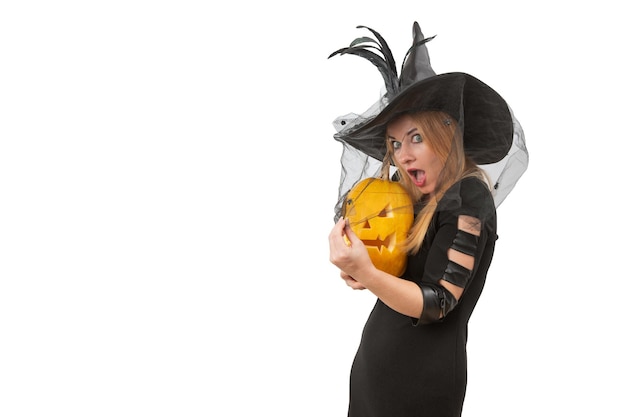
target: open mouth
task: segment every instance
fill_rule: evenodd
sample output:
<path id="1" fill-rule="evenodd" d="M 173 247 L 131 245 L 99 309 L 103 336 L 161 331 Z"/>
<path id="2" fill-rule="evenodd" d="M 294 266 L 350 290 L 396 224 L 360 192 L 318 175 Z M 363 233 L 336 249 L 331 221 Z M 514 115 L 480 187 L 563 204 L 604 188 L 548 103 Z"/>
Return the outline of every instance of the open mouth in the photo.
<path id="1" fill-rule="evenodd" d="M 426 180 L 425 172 L 423 170 L 415 169 L 409 169 L 407 171 L 411 178 L 413 182 L 416 186 L 421 187 L 425 184 Z"/>

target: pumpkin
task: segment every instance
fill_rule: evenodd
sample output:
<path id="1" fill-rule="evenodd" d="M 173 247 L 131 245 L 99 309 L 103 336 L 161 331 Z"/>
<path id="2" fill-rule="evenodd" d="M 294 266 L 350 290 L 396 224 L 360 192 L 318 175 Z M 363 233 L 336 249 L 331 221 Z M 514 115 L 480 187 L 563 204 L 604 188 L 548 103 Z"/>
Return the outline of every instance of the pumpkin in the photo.
<path id="1" fill-rule="evenodd" d="M 367 248 L 370 258 L 376 267 L 395 276 L 399 276 L 405 271 L 407 262 L 407 253 L 401 246 L 406 240 L 414 218 L 413 204 L 410 196 L 400 183 L 379 178 L 366 178 L 355 185 L 347 194 L 342 207 L 343 217 L 348 220 L 351 228 Z"/>

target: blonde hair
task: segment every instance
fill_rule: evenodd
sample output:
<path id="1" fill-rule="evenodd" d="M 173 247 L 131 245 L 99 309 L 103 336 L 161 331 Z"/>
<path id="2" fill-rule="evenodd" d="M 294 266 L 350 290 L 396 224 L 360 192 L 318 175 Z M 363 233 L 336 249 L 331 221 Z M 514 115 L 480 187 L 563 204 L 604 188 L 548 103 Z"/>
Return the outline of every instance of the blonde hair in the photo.
<path id="1" fill-rule="evenodd" d="M 441 111 L 425 111 L 410 115 L 414 121 L 419 124 L 423 132 L 423 140 L 443 164 L 443 168 L 437 181 L 436 188 L 428 200 L 418 211 L 416 217 L 405 244 L 405 250 L 411 254 L 416 254 L 423 242 L 439 201 L 447 190 L 454 184 L 463 178 L 474 176 L 486 181 L 488 176 L 470 159 L 464 154 L 462 135 L 457 123 L 450 115 Z M 387 150 L 383 163 L 383 172 L 388 178 L 391 162 L 398 168 L 397 174 L 400 182 L 410 194 L 415 203 L 419 203 L 424 196 L 410 179 L 409 175 L 394 158 L 394 153 L 391 143 L 387 140 Z"/>

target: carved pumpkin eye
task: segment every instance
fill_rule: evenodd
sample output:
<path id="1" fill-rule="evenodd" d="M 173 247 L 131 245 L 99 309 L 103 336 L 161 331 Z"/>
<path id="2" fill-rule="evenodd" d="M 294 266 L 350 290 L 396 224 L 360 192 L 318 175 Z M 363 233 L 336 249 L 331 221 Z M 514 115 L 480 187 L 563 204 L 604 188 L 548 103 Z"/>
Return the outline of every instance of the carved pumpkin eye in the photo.
<path id="1" fill-rule="evenodd" d="M 406 239 L 413 221 L 413 204 L 409 195 L 400 183 L 376 178 L 368 178 L 358 183 L 348 194 L 344 203 L 344 217 L 348 219 L 353 230 L 366 246 L 371 259 L 377 268 L 399 277 L 405 270 L 407 257 L 401 245 Z"/>

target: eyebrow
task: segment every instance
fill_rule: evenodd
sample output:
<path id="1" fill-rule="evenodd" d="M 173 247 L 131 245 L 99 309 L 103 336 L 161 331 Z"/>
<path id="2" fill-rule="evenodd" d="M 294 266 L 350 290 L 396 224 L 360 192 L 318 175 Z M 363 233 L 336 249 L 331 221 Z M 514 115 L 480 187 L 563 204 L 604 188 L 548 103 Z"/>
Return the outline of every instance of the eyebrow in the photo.
<path id="1" fill-rule="evenodd" d="M 415 126 L 405 133 L 405 136 L 407 136 L 415 132 L 419 133 L 418 129 Z M 396 138 L 390 135 L 387 135 L 387 139 L 392 139 L 396 140 Z"/>

